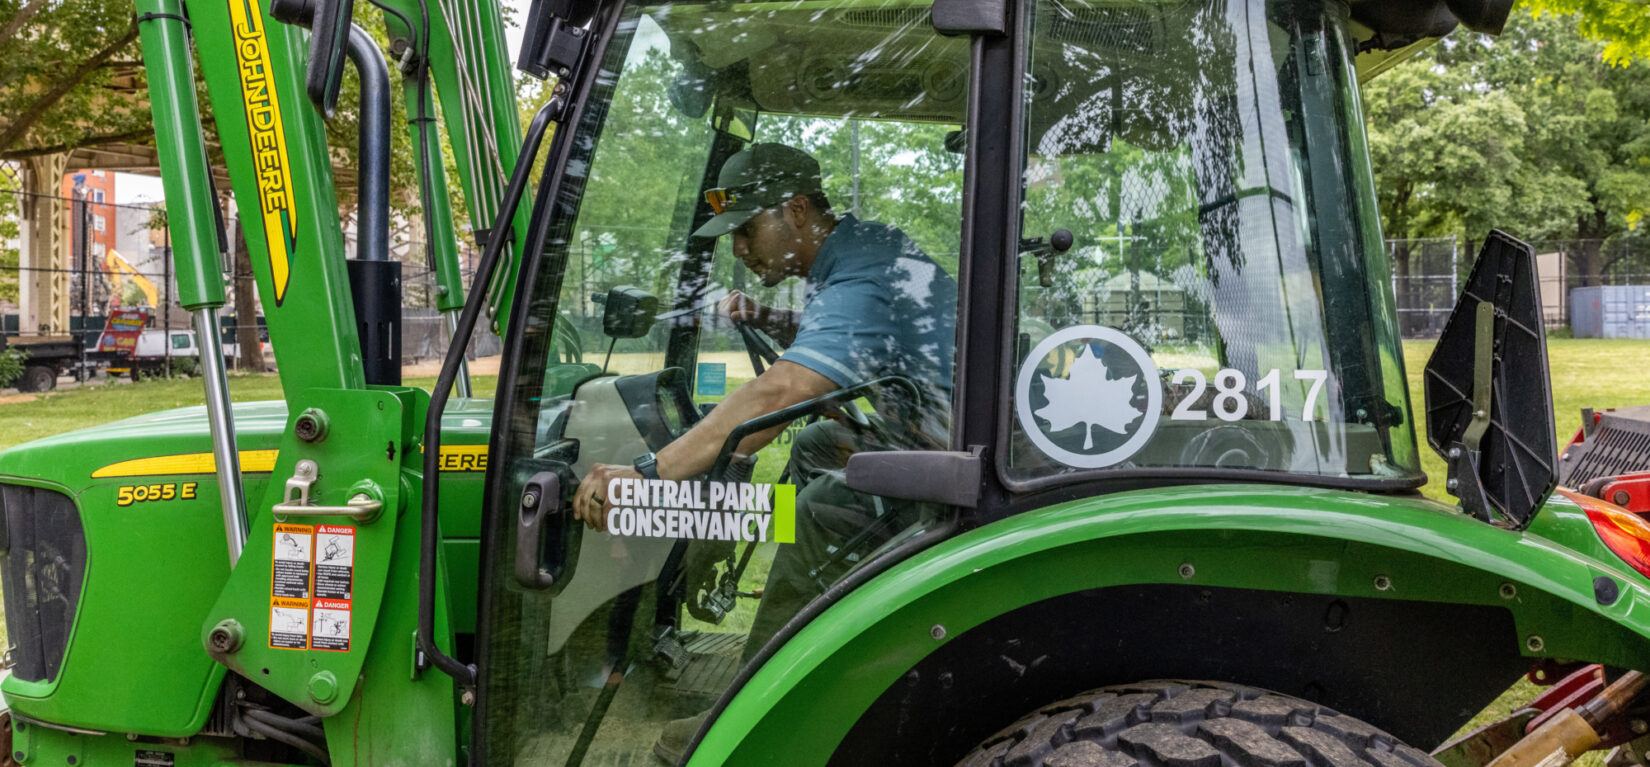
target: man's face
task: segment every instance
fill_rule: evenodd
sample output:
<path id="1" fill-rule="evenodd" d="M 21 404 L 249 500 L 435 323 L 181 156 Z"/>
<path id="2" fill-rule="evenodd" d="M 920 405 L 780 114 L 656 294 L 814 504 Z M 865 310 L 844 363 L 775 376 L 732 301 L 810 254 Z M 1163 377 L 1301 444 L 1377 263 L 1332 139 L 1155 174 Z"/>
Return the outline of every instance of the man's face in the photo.
<path id="1" fill-rule="evenodd" d="M 765 287 L 773 287 L 788 277 L 799 273 L 799 234 L 783 214 L 784 207 L 766 208 L 732 232 L 732 250 L 734 255 L 762 280 Z"/>

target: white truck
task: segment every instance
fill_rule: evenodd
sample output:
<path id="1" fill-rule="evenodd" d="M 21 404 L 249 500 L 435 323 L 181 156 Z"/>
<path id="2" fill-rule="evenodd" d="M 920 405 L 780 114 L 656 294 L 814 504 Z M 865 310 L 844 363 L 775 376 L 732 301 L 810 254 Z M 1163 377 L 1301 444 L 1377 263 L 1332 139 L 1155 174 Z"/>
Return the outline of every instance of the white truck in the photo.
<path id="1" fill-rule="evenodd" d="M 132 354 L 111 364 L 108 369 L 111 374 L 125 373 L 135 381 L 145 376 L 164 375 L 172 360 L 186 360 L 192 363 L 198 363 L 200 352 L 194 331 L 185 329 L 165 330 L 143 330 Z M 233 367 L 239 356 L 239 344 L 226 342 L 223 346 L 226 366 Z"/>

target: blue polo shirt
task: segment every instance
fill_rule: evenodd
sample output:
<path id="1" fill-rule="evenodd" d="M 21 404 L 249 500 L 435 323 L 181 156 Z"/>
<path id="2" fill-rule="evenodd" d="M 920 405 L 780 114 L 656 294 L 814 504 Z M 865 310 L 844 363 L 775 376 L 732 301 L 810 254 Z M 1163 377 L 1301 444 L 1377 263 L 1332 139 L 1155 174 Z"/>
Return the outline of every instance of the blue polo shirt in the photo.
<path id="1" fill-rule="evenodd" d="M 843 387 L 890 375 L 904 376 L 923 389 L 923 400 L 917 408 L 890 386 L 874 394 L 872 399 L 885 419 L 904 426 L 913 448 L 943 448 L 948 440 L 957 311 L 956 282 L 899 229 L 876 222 L 861 222 L 851 214 L 843 216 L 823 243 L 806 280 L 798 333 L 781 358 L 809 368 Z"/>

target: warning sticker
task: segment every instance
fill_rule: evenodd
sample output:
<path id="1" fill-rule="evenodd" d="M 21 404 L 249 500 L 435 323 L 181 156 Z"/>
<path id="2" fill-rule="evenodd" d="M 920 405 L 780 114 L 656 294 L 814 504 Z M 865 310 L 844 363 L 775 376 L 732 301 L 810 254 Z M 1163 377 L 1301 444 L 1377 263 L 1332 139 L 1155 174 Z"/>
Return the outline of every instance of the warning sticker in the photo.
<path id="1" fill-rule="evenodd" d="M 271 602 L 270 648 L 293 649 L 308 649 L 309 609 L 309 600 L 301 599 L 274 598 Z"/>
<path id="2" fill-rule="evenodd" d="M 325 599 L 352 600 L 353 558 L 355 538 L 355 528 L 346 526 L 318 525 L 315 533 L 314 582 L 315 597 Z"/>
<path id="3" fill-rule="evenodd" d="M 169 752 L 139 749 L 134 753 L 134 767 L 174 767 L 175 763 L 174 753 Z"/>
<path id="4" fill-rule="evenodd" d="M 305 599 L 311 597 L 311 553 L 314 540 L 312 525 L 275 524 L 274 529 L 274 539 L 272 585 L 272 598 Z"/>
<path id="5" fill-rule="evenodd" d="M 313 614 L 313 638 L 312 649 L 321 650 L 348 651 L 350 631 L 350 603 L 342 600 L 316 599 Z"/>

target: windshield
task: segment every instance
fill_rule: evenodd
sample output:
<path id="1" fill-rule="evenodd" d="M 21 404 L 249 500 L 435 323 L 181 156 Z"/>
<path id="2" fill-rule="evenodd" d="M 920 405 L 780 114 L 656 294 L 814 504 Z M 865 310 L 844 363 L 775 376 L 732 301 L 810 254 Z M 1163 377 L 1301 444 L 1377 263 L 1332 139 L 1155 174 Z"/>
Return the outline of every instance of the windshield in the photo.
<path id="1" fill-rule="evenodd" d="M 1274 472 L 1402 486 L 1421 482 L 1391 299 L 1346 34 L 1347 7 L 1339 2 L 1194 0 L 1159 4 L 1040 0 L 1034 4 L 1027 75 L 1017 358 L 1013 432 L 1005 459 L 1010 478 L 1025 481 L 1091 470 L 1167 470 L 1194 477 L 1199 469 Z"/>

